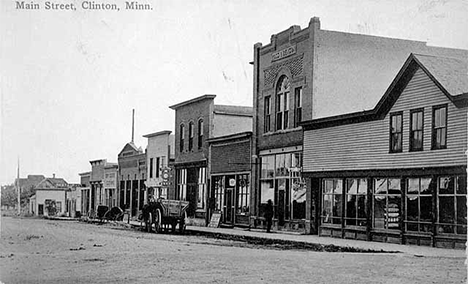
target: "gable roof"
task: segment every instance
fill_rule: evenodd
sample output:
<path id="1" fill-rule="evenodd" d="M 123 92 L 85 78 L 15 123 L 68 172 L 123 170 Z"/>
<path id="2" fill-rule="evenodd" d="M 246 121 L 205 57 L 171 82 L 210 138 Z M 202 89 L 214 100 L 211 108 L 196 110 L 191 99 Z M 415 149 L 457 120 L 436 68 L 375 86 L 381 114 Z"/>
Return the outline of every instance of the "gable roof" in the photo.
<path id="1" fill-rule="evenodd" d="M 130 142 L 126 144 L 125 145 L 121 151 L 118 155 L 119 156 L 120 156 L 125 152 L 133 151 L 135 152 L 134 155 L 141 154 L 143 153 L 142 149 L 137 147 L 134 143 L 135 142 Z"/>
<path id="2" fill-rule="evenodd" d="M 349 124 L 383 118 L 390 110 L 399 97 L 406 86 L 411 79 L 418 68 L 421 68 L 450 100 L 458 107 L 463 107 L 468 105 L 468 59 L 444 57 L 416 54 L 411 54 L 408 58 L 389 87 L 374 108 L 370 110 L 339 115 L 305 121 L 301 124 L 305 130 L 315 129 L 339 125 Z"/>
<path id="3" fill-rule="evenodd" d="M 68 187 L 68 183 L 62 178 L 46 178 L 43 180 L 38 184 L 37 184 L 35 188 L 38 189 L 67 189 Z"/>

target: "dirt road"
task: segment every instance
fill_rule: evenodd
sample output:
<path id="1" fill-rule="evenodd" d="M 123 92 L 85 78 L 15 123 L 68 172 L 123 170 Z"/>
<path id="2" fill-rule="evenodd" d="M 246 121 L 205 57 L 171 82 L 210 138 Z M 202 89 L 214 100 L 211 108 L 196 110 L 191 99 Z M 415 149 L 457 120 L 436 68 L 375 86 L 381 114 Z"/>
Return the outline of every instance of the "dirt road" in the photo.
<path id="1" fill-rule="evenodd" d="M 340 253 L 318 252 L 299 250 L 281 250 L 224 240 L 209 239 L 204 237 L 145 233 L 110 225 L 98 225 L 72 221 L 55 221 L 39 219 L 25 219 L 2 217 L 0 249 L 0 281 L 4 283 L 399 283 L 466 283 L 466 270 L 463 258 L 443 258 L 421 257 L 399 254 Z"/>

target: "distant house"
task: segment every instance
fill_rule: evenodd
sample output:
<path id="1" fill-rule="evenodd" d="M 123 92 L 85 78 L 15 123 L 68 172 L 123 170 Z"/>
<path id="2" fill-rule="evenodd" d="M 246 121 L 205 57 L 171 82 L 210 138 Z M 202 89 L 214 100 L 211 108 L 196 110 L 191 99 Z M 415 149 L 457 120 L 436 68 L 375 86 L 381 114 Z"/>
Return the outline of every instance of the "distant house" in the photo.
<path id="1" fill-rule="evenodd" d="M 34 215 L 41 216 L 54 216 L 65 215 L 66 211 L 66 202 L 67 198 L 66 195 L 69 190 L 69 185 L 65 180 L 61 178 L 54 178 L 46 178 L 36 185 L 35 190 L 35 195 L 31 198 L 31 202 L 30 207 Z"/>

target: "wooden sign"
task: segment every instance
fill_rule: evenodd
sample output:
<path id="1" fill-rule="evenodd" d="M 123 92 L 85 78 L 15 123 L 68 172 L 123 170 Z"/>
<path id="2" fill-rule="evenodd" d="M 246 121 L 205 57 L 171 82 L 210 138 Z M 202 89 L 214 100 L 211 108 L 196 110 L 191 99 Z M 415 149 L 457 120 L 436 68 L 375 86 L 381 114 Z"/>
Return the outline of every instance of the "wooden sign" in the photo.
<path id="1" fill-rule="evenodd" d="M 217 212 L 214 212 L 212 216 L 209 224 L 208 227 L 216 228 L 219 227 L 219 223 L 221 218 L 221 213 Z"/>

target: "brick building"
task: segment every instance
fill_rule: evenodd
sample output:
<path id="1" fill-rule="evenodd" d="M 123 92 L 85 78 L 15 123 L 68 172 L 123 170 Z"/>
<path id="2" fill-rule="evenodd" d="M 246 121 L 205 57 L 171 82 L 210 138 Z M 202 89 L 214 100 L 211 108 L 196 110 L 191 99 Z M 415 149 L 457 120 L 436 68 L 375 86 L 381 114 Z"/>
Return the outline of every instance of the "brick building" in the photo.
<path id="1" fill-rule="evenodd" d="M 375 108 L 371 110 L 311 120 L 304 122 L 304 173 L 310 185 L 308 193 L 315 208 L 311 217 L 313 230 L 325 236 L 443 247 L 464 247 L 467 233 L 466 184 L 466 172 L 468 89 L 468 65 L 467 56 L 462 59 L 412 54 L 402 68 Z"/>
<path id="2" fill-rule="evenodd" d="M 206 139 L 245 131 L 250 131 L 252 126 L 252 107 L 217 105 L 214 104 L 215 95 L 204 95 L 169 107 L 175 111 L 175 160 L 174 164 L 175 174 L 175 189 L 176 199 L 186 200 L 190 201 L 188 212 L 188 216 L 191 217 L 192 221 L 201 224 L 205 224 L 208 218 L 207 209 L 208 188 L 209 188 L 208 172 L 209 149 Z"/>
<path id="3" fill-rule="evenodd" d="M 274 223 L 278 228 L 310 231 L 311 203 L 304 199 L 304 181 L 302 174 L 303 131 L 300 125 L 301 121 L 372 108 L 378 101 L 408 56 L 412 52 L 445 55 L 466 56 L 466 51 L 427 46 L 425 42 L 380 37 L 331 31 L 321 29 L 319 18 L 313 17 L 305 29 L 295 26 L 271 36 L 270 43 L 263 46 L 260 42 L 254 45 L 254 83 L 253 104 L 254 110 L 253 137 L 254 159 L 252 194 L 256 197 L 252 212 L 253 216 L 262 219 L 263 209 L 268 199 L 273 199 L 275 211 Z"/>

